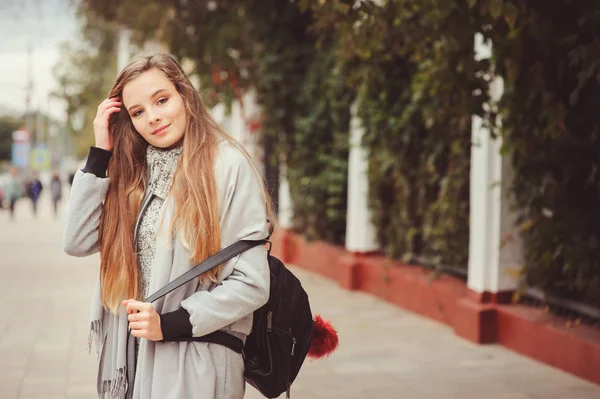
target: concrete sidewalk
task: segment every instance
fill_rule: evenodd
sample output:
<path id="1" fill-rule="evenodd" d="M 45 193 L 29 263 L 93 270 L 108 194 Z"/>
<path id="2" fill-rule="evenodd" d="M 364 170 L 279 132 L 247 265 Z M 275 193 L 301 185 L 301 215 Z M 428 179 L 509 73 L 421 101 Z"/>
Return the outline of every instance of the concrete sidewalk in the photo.
<path id="1" fill-rule="evenodd" d="M 582 399 L 600 398 L 600 387 L 495 345 L 477 346 L 459 338 L 447 327 L 407 312 L 365 294 L 345 291 L 321 277 L 295 269 L 311 297 L 313 311 L 332 321 L 340 334 L 340 349 L 327 360 L 307 361 L 292 389 L 292 399 L 331 398 L 405 399 L 462 398 L 517 399 Z M 98 257 L 72 258 L 62 252 L 62 223 L 51 216 L 49 198 L 42 196 L 38 219 L 31 217 L 30 204 L 25 200 L 18 202 L 16 222 L 10 222 L 6 211 L 0 211 L 0 369 L 0 399 L 53 398 L 95 398 L 96 356 L 87 354 L 88 319 L 91 293 L 98 267 Z M 253 388 L 249 387 L 246 397 L 250 399 L 262 398 Z"/>

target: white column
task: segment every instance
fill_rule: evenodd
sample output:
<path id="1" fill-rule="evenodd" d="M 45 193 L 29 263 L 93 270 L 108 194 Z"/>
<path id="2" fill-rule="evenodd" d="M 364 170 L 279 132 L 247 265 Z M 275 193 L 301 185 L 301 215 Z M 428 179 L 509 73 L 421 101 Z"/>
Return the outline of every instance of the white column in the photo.
<path id="1" fill-rule="evenodd" d="M 239 100 L 235 100 L 232 102 L 231 113 L 229 117 L 230 121 L 227 132 L 229 135 L 239 142 L 248 153 L 257 166 L 262 169 L 263 167 L 263 163 L 259 156 L 257 135 L 253 135 L 250 131 L 249 127 L 246 122 L 247 119 L 253 118 L 254 113 L 258 112 L 258 106 L 255 102 L 255 98 L 252 92 L 247 92 L 242 96 L 243 105 Z"/>
<path id="2" fill-rule="evenodd" d="M 510 209 L 509 194 L 512 172 L 510 164 L 510 157 L 502 157 L 501 152 L 502 141 L 500 137 L 492 138 L 489 129 L 483 126 L 480 116 L 472 116 L 472 135 L 470 185 L 470 234 L 469 247 L 468 286 L 472 291 L 493 293 L 515 289 L 518 284 L 518 274 L 515 270 L 520 267 L 521 245 L 515 226 L 516 216 Z M 482 34 L 475 34 L 475 58 L 479 60 L 491 57 L 492 49 L 490 41 L 484 42 Z M 503 93 L 503 80 L 497 76 L 490 84 L 491 104 L 486 105 L 493 108 Z M 511 233 L 514 238 L 501 248 L 501 243 Z"/>
<path id="3" fill-rule="evenodd" d="M 236 140 L 241 143 L 243 143 L 244 127 L 244 122 L 242 116 L 242 111 L 241 106 L 238 100 L 233 100 L 231 107 L 231 112 L 230 116 L 231 118 L 230 129 L 227 133 Z"/>
<path id="4" fill-rule="evenodd" d="M 117 74 L 129 63 L 131 56 L 130 50 L 131 34 L 131 30 L 121 26 L 118 30 L 118 38 L 117 61 Z"/>
<path id="5" fill-rule="evenodd" d="M 231 135 L 231 115 L 227 115 L 227 110 L 225 105 L 221 103 L 218 103 L 210 110 L 211 114 L 215 120 L 227 134 Z"/>
<path id="6" fill-rule="evenodd" d="M 518 215 L 513 208 L 514 203 L 511 189 L 514 174 L 511 156 L 507 155 L 502 158 L 502 183 L 501 188 L 502 192 L 500 230 L 500 240 L 501 242 L 499 258 L 499 272 L 494 275 L 490 285 L 493 292 L 514 290 L 518 287 L 520 278 L 520 273 L 524 265 L 523 247 L 518 220 Z"/>
<path id="7" fill-rule="evenodd" d="M 254 89 L 248 89 L 243 96 L 243 105 L 242 110 L 244 118 L 244 123 L 243 134 L 241 140 L 242 143 L 258 167 L 264 170 L 264 160 L 263 158 L 264 154 L 259 144 L 259 133 L 250 131 L 250 127 L 245 121 L 254 121 L 260 118 L 261 108 L 256 99 L 256 93 Z"/>
<path id="8" fill-rule="evenodd" d="M 291 198 L 289 184 L 287 178 L 287 169 L 285 161 L 280 161 L 280 178 L 278 194 L 279 195 L 278 212 L 278 224 L 285 229 L 291 229 L 293 226 L 292 217 L 293 219 L 293 203 Z"/>
<path id="9" fill-rule="evenodd" d="M 346 249 L 351 252 L 359 252 L 363 253 L 373 251 L 379 248 L 376 237 L 376 231 L 372 221 L 371 214 L 368 204 L 368 175 L 367 177 L 368 166 L 367 153 L 361 144 L 365 129 L 357 115 L 357 102 L 352 105 L 351 111 L 350 132 L 350 144 L 348 170 L 348 190 L 346 240 Z"/>
<path id="10" fill-rule="evenodd" d="M 221 103 L 217 103 L 214 107 L 210 109 L 211 116 L 212 116 L 219 125 L 223 128 L 224 128 L 223 124 L 225 123 L 226 113 L 226 109 L 225 105 Z"/>

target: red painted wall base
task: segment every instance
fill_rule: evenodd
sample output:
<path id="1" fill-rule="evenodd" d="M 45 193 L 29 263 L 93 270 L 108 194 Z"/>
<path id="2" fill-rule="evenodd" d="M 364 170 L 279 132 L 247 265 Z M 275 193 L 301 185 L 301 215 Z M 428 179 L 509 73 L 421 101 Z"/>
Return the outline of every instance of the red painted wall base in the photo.
<path id="1" fill-rule="evenodd" d="M 333 279 L 346 289 L 365 291 L 403 308 L 452 326 L 458 336 L 479 344 L 497 342 L 511 349 L 596 383 L 600 383 L 600 330 L 583 325 L 569 326 L 567 320 L 549 315 L 540 309 L 511 304 L 512 293 L 476 293 L 468 289 L 463 281 L 445 274 L 432 279 L 432 272 L 418 267 L 406 265 L 375 254 L 354 254 L 324 242 L 307 242 L 302 236 L 279 228 L 272 238 L 273 246 L 272 253 L 286 263 L 295 265 Z"/>

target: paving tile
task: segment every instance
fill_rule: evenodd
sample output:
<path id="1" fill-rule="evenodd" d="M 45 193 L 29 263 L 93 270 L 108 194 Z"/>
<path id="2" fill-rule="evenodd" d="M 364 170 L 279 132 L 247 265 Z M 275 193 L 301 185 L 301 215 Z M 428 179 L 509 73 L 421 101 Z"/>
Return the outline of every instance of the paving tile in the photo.
<path id="1" fill-rule="evenodd" d="M 82 385 L 74 384 L 68 384 L 66 391 L 66 397 L 69 399 L 86 399 L 93 398 L 97 397 L 95 386 L 91 386 L 88 384 L 80 384 Z"/>
<path id="2" fill-rule="evenodd" d="M 600 386 L 591 383 L 496 345 L 479 346 L 458 337 L 447 326 L 403 310 L 365 293 L 344 291 L 329 280 L 292 267 L 310 295 L 313 312 L 331 321 L 339 332 L 341 346 L 332 356 L 321 360 L 307 360 L 292 388 L 292 398 L 297 399 L 534 399 L 600 399 Z M 0 314 L 0 399 L 64 398 L 69 399 L 94 398 L 97 364 L 95 351 L 87 352 L 90 300 L 98 268 L 98 255 L 76 259 L 62 253 L 62 219 L 56 220 L 49 213 L 50 200 L 42 194 L 39 219 L 33 219 L 25 202 L 17 206 L 17 223 L 9 223 L 7 213 L 0 211 L 0 275 L 11 277 L 0 279 L 0 300 L 3 304 Z M 248 386 L 245 398 L 262 399 L 262 395 Z"/>
<path id="3" fill-rule="evenodd" d="M 18 398 L 20 399 L 27 398 L 37 398 L 64 397 L 66 389 L 66 382 L 64 379 L 51 377 L 46 377 L 26 376 L 22 383 Z"/>
<path id="4" fill-rule="evenodd" d="M 12 376 L 5 376 L 0 373 L 0 398 L 5 399 L 16 399 L 18 394 L 21 383 L 21 378 L 15 378 Z"/>

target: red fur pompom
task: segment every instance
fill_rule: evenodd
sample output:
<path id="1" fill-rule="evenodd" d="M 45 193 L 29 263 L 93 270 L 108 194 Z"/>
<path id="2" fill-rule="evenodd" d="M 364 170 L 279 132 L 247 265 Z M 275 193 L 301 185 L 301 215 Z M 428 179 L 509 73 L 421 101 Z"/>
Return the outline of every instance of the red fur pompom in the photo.
<path id="1" fill-rule="evenodd" d="M 324 357 L 329 355 L 338 347 L 338 336 L 336 331 L 329 322 L 324 321 L 320 316 L 315 316 L 314 325 L 314 331 L 311 344 L 308 353 L 308 357 L 315 359 Z"/>

